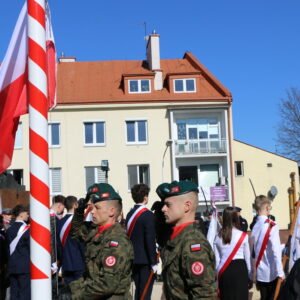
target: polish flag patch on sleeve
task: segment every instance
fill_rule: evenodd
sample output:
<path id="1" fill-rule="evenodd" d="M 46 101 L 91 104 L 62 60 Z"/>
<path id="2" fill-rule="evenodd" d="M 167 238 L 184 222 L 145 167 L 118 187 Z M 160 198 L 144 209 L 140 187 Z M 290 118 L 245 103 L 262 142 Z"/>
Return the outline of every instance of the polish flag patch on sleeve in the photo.
<path id="1" fill-rule="evenodd" d="M 110 241 L 109 246 L 110 247 L 118 247 L 119 243 L 116 241 Z"/>
<path id="2" fill-rule="evenodd" d="M 200 243 L 198 244 L 193 244 L 190 246 L 191 252 L 200 251 L 201 250 L 201 246 Z"/>

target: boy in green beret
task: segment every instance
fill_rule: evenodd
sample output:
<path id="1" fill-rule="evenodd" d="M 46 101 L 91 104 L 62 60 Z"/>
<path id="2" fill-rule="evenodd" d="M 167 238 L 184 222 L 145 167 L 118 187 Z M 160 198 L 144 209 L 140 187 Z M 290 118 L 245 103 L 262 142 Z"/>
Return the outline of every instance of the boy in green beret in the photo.
<path id="1" fill-rule="evenodd" d="M 116 300 L 127 299 L 131 282 L 131 273 L 133 257 L 133 249 L 130 241 L 121 225 L 117 222 L 122 210 L 122 199 L 110 184 L 103 183 L 91 185 L 88 190 L 85 200 L 80 203 L 74 215 L 70 234 L 74 238 L 84 240 L 86 247 L 86 272 L 85 277 L 72 282 L 69 286 L 72 294 L 72 299 L 107 299 Z M 84 223 L 84 211 L 89 200 L 92 204 L 92 209 L 91 211 L 93 224 L 92 229 Z"/>
<path id="2" fill-rule="evenodd" d="M 159 186 L 156 191 L 159 196 L 164 202 L 162 209 L 167 224 L 173 224 L 173 230 L 170 239 L 162 251 L 163 270 L 162 274 L 164 285 L 164 291 L 166 299 L 178 300 L 199 299 L 217 299 L 217 294 L 215 272 L 215 257 L 212 249 L 205 237 L 196 227 L 194 223 L 195 219 L 195 215 L 198 203 L 198 187 L 192 181 L 173 181 L 171 184 L 164 183 Z"/>

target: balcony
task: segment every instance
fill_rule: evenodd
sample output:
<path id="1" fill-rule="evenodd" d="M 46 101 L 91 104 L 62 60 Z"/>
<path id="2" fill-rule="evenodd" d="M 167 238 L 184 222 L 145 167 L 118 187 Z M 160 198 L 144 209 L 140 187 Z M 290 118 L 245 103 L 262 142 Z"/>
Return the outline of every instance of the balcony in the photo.
<path id="1" fill-rule="evenodd" d="M 227 152 L 227 140 L 225 139 L 208 139 L 204 140 L 200 139 L 202 140 L 176 140 L 175 143 L 175 156 L 195 155 L 220 154 L 226 154 Z"/>

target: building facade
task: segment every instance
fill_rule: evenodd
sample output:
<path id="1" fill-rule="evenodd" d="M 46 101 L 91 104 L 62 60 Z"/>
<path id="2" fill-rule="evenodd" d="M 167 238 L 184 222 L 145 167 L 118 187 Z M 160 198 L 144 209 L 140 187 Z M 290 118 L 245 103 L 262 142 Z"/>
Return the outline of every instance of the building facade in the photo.
<path id="1" fill-rule="evenodd" d="M 57 106 L 49 114 L 49 179 L 51 195 L 60 194 L 84 197 L 88 186 L 95 182 L 108 182 L 113 185 L 123 198 L 125 213 L 133 205 L 129 188 L 137 183 L 146 183 L 151 187 L 150 202 L 158 200 L 154 190 L 160 183 L 175 180 L 191 179 L 199 186 L 199 211 L 205 211 L 210 205 L 210 201 L 214 200 L 220 209 L 228 205 L 235 204 L 246 208 L 252 205 L 244 203 L 243 191 L 235 174 L 235 162 L 244 153 L 239 150 L 233 151 L 232 118 L 232 95 L 199 61 L 191 52 L 185 53 L 182 59 L 160 59 L 159 35 L 151 34 L 147 46 L 147 59 L 143 61 L 118 61 L 78 62 L 72 58 L 60 58 L 58 66 L 58 83 Z M 29 169 L 28 116 L 23 116 L 19 125 L 12 165 L 9 171 L 29 190 Z"/>
<path id="2" fill-rule="evenodd" d="M 158 200 L 154 192 L 157 185 L 164 181 L 184 179 L 191 179 L 201 187 L 199 202 L 201 207 L 205 207 L 205 198 L 208 202 L 211 198 L 230 204 L 233 199 L 231 157 L 231 93 L 190 53 L 186 53 L 182 59 L 160 60 L 159 36 L 154 34 L 149 37 L 147 48 L 147 61 L 137 61 L 78 62 L 73 59 L 61 58 L 58 67 L 58 85 L 57 106 L 49 115 L 49 157 L 51 194 L 73 194 L 78 197 L 83 197 L 88 186 L 94 182 L 107 181 L 114 185 L 125 200 L 125 211 L 132 205 L 129 191 L 133 184 L 143 182 L 149 184 L 153 192 L 151 196 L 152 201 Z M 28 171 L 29 165 L 28 156 L 28 117 L 22 116 L 11 169 L 21 178 L 28 190 L 29 184 Z"/>

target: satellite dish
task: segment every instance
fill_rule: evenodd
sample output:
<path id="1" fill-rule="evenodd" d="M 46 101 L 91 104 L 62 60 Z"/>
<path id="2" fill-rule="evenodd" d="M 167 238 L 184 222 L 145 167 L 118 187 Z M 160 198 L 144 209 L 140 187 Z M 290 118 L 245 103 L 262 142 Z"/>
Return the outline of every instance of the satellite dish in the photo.
<path id="1" fill-rule="evenodd" d="M 268 195 L 271 200 L 275 200 L 274 199 L 278 193 L 278 189 L 274 186 L 271 186 L 270 191 L 269 189 Z"/>

